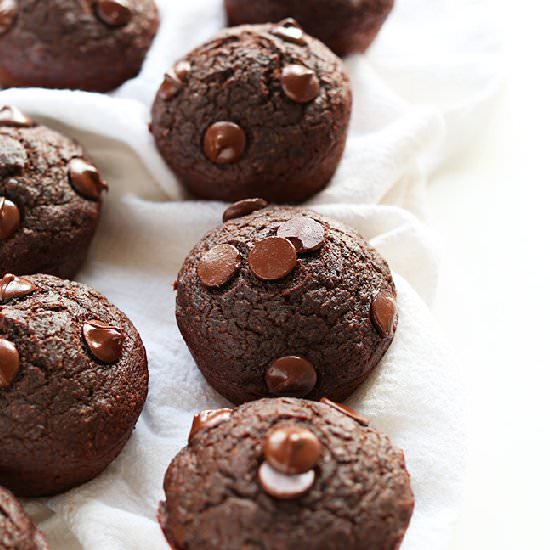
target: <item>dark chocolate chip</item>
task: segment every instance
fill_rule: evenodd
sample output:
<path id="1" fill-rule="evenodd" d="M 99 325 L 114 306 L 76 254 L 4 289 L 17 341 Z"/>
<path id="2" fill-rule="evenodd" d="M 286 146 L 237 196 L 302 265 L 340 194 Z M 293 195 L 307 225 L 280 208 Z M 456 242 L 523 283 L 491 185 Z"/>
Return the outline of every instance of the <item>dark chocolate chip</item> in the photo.
<path id="1" fill-rule="evenodd" d="M 26 278 L 16 276 L 12 274 L 6 274 L 0 281 L 0 303 L 11 299 L 27 296 L 39 288 Z"/>
<path id="2" fill-rule="evenodd" d="M 228 408 L 221 408 L 223 409 L 210 410 L 206 410 L 196 415 L 195 415 L 190 432 L 188 437 L 189 441 L 199 432 L 208 429 L 212 428 L 228 420 L 234 411 Z"/>
<path id="3" fill-rule="evenodd" d="M 280 280 L 292 272 L 296 265 L 297 260 L 295 247 L 289 240 L 278 237 L 269 237 L 256 243 L 249 254 L 248 260 L 250 268 L 255 276 L 262 280 L 269 281 Z"/>
<path id="4" fill-rule="evenodd" d="M 22 113 L 19 109 L 13 106 L 5 105 L 0 108 L 0 126 L 9 127 L 30 127 L 34 126 L 34 122 L 27 116 Z"/>
<path id="5" fill-rule="evenodd" d="M 169 100 L 175 97 L 184 86 L 184 81 L 191 69 L 190 65 L 186 60 L 181 60 L 174 65 L 166 74 L 163 82 L 160 87 L 159 92 L 160 97 L 165 100 Z"/>
<path id="6" fill-rule="evenodd" d="M 10 341 L 4 338 L 0 338 L 0 388 L 4 388 L 10 385 L 17 373 L 19 369 L 20 358 L 19 353 L 15 345 Z"/>
<path id="7" fill-rule="evenodd" d="M 12 201 L 0 196 L 0 240 L 5 240 L 13 236 L 20 226 L 20 220 L 21 218 L 19 209 Z"/>
<path id="8" fill-rule="evenodd" d="M 223 121 L 212 124 L 206 131 L 203 145 L 205 154 L 213 163 L 220 164 L 229 164 L 238 162 L 243 155 L 246 145 L 246 135 L 242 128 L 233 122 Z"/>
<path id="9" fill-rule="evenodd" d="M 99 320 L 88 320 L 83 325 L 82 331 L 86 342 L 92 354 L 101 361 L 109 364 L 117 362 L 121 358 L 124 338 L 123 332 L 118 328 L 105 323 Z"/>
<path id="10" fill-rule="evenodd" d="M 318 78 L 314 71 L 302 65 L 288 65 L 284 67 L 281 76 L 281 81 L 283 89 L 287 97 L 293 101 L 302 104 L 308 103 L 317 97 L 320 91 L 320 83 Z"/>
<path id="11" fill-rule="evenodd" d="M 132 12 L 126 0 L 96 0 L 95 7 L 95 11 L 97 16 L 102 22 L 111 27 L 121 27 L 127 25 L 132 18 Z"/>
<path id="12" fill-rule="evenodd" d="M 12 26 L 16 18 L 18 10 L 17 5 L 15 0 L 0 0 L 0 36 L 8 31 Z"/>
<path id="13" fill-rule="evenodd" d="M 315 470 L 310 470 L 305 473 L 297 475 L 287 475 L 279 472 L 271 466 L 268 462 L 264 462 L 260 467 L 258 473 L 258 479 L 261 486 L 266 493 L 275 498 L 280 499 L 293 499 L 301 497 L 305 494 L 313 487 L 315 480 Z"/>
<path id="14" fill-rule="evenodd" d="M 393 336 L 397 311 L 397 306 L 394 297 L 388 293 L 384 292 L 379 292 L 372 302 L 370 312 L 371 320 L 382 337 L 387 338 Z"/>
<path id="15" fill-rule="evenodd" d="M 294 475 L 303 474 L 315 467 L 319 462 L 321 455 L 321 445 L 317 437 L 309 430 L 297 425 L 281 425 L 273 428 L 269 431 L 265 439 L 263 449 L 265 458 L 268 463 L 279 472 L 289 475 Z"/>
<path id="16" fill-rule="evenodd" d="M 260 198 L 254 198 L 252 199 L 247 199 L 236 202 L 229 206 L 224 212 L 223 217 L 223 221 L 226 222 L 230 220 L 248 215 L 256 211 L 266 208 L 269 204 L 269 202 Z"/>
<path id="17" fill-rule="evenodd" d="M 271 32 L 275 36 L 289 42 L 294 43 L 302 46 L 307 44 L 306 40 L 305 40 L 303 31 L 295 20 L 291 18 L 289 18 L 280 22 Z"/>
<path id="18" fill-rule="evenodd" d="M 280 358 L 273 362 L 266 373 L 265 379 L 270 393 L 277 396 L 298 397 L 304 397 L 312 391 L 317 382 L 317 374 L 313 365 L 304 358 L 295 356 L 289 356 Z"/>
<path id="19" fill-rule="evenodd" d="M 202 256 L 197 266 L 197 273 L 202 284 L 207 287 L 216 288 L 221 286 L 231 280 L 239 270 L 241 265 L 241 256 L 238 250 L 234 246 L 227 244 L 215 246 Z"/>
<path id="20" fill-rule="evenodd" d="M 298 253 L 314 251 L 319 249 L 323 246 L 325 239 L 325 229 L 323 225 L 309 217 L 301 216 L 297 216 L 282 224 L 276 233 L 280 237 L 289 239 L 294 245 Z"/>
<path id="21" fill-rule="evenodd" d="M 325 397 L 324 397 L 319 401 L 333 408 L 355 420 L 366 427 L 370 424 L 369 420 L 357 412 L 355 410 L 340 403 L 334 402 Z"/>
<path id="22" fill-rule="evenodd" d="M 72 185 L 79 194 L 85 198 L 96 200 L 100 197 L 102 191 L 108 189 L 108 186 L 101 177 L 96 167 L 84 160 L 79 158 L 73 158 L 69 163 L 69 178 Z"/>

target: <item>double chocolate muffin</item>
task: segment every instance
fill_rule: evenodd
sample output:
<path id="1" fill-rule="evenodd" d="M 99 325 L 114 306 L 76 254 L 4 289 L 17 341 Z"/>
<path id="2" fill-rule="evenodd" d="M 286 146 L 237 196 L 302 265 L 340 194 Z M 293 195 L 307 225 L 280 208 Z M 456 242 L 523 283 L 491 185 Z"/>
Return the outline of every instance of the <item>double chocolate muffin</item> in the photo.
<path id="1" fill-rule="evenodd" d="M 274 24 L 227 29 L 177 62 L 168 73 L 157 94 L 152 111 L 152 129 L 159 151 L 184 186 L 196 196 L 207 199 L 236 200 L 257 197 L 284 203 L 304 201 L 327 185 L 339 164 L 345 146 L 352 103 L 350 83 L 340 60 L 321 43 L 305 34 L 290 21 Z"/>
<path id="2" fill-rule="evenodd" d="M 0 483 L 19 496 L 35 497 L 56 494 L 90 480 L 104 470 L 118 455 L 130 437 L 145 402 L 148 386 L 148 374 L 146 353 L 138 333 L 127 317 L 103 296 L 85 285 L 45 275 L 19 277 L 9 274 L 0 279 L 0 449 Z"/>
<path id="3" fill-rule="evenodd" d="M 16 86 L 31 86 L 51 88 L 68 88 L 104 92 L 112 90 L 138 73 L 159 25 L 159 15 L 154 0 L 0 0 L 0 85 L 5 87 Z"/>
<path id="4" fill-rule="evenodd" d="M 12 494 L 4 488 L 0 487 L 0 548 L 3 550 L 48 550 L 48 546 L 44 535 L 39 531 L 25 512 L 22 506 Z"/>
<path id="5" fill-rule="evenodd" d="M 36 125 L 15 107 L 0 106 L 0 276 L 7 272 L 22 274 L 42 272 L 65 278 L 72 278 L 84 262 L 98 223 L 101 207 L 101 193 L 107 186 L 78 143 L 46 127 Z"/>
<path id="6" fill-rule="evenodd" d="M 187 256 L 177 280 L 176 316 L 179 328 L 198 366 L 209 383 L 220 393 L 236 404 L 268 396 L 287 396 L 317 399 L 325 396 L 342 402 L 361 384 L 380 360 L 392 342 L 397 325 L 396 292 L 389 267 L 385 261 L 360 235 L 338 223 L 307 210 L 289 207 L 270 207 L 258 210 L 263 203 L 247 201 L 228 208 L 225 218 L 230 220 L 206 235 Z"/>
<path id="7" fill-rule="evenodd" d="M 189 438 L 189 445 L 180 451 L 167 470 L 164 483 L 166 499 L 159 508 L 159 521 L 169 543 L 175 550 L 236 550 L 258 548 L 269 550 L 282 550 L 295 548 L 345 550 L 395 550 L 400 546 L 414 509 L 414 498 L 402 451 L 392 445 L 388 437 L 369 427 L 367 420 L 346 407 L 326 400 L 321 403 L 283 398 L 259 400 L 232 410 L 205 411 L 196 417 Z"/>
<path id="8" fill-rule="evenodd" d="M 230 25 L 255 24 L 277 21 L 286 18 L 294 18 L 306 32 L 322 41 L 336 53 L 341 56 L 364 52 L 373 42 L 393 8 L 394 0 L 230 0 L 224 0 L 228 19 Z"/>

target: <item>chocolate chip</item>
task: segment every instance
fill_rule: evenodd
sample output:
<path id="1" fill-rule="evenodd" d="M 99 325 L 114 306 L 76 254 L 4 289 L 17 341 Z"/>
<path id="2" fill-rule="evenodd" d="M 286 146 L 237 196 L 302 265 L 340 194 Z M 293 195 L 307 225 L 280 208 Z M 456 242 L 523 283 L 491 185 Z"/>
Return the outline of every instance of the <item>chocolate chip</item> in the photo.
<path id="1" fill-rule="evenodd" d="M 169 100 L 175 97 L 184 86 L 184 80 L 191 69 L 190 65 L 186 60 L 181 60 L 174 65 L 166 74 L 163 82 L 160 87 L 159 92 L 160 97 L 164 100 Z"/>
<path id="2" fill-rule="evenodd" d="M 265 378 L 268 389 L 271 395 L 293 397 L 304 397 L 312 391 L 317 382 L 317 374 L 313 365 L 304 358 L 295 356 L 289 356 L 280 358 L 273 362 L 267 371 Z"/>
<path id="3" fill-rule="evenodd" d="M 203 145 L 205 154 L 213 163 L 220 164 L 229 164 L 238 162 L 243 155 L 246 145 L 246 135 L 242 128 L 233 122 L 221 121 L 213 124 L 206 131 Z"/>
<path id="4" fill-rule="evenodd" d="M 224 211 L 223 217 L 223 221 L 226 222 L 230 220 L 248 215 L 256 211 L 266 208 L 269 204 L 269 202 L 260 198 L 255 198 L 251 199 L 247 199 L 235 202 Z"/>
<path id="5" fill-rule="evenodd" d="M 384 338 L 388 338 L 393 336 L 397 311 L 397 306 L 394 297 L 385 292 L 379 292 L 372 302 L 370 312 L 371 320 L 377 329 L 380 335 Z"/>
<path id="6" fill-rule="evenodd" d="M 10 385 L 19 370 L 20 357 L 16 346 L 10 341 L 4 338 L 0 338 L 0 388 L 4 388 Z"/>
<path id="7" fill-rule="evenodd" d="M 308 429 L 295 425 L 281 425 L 274 428 L 269 431 L 265 439 L 263 448 L 266 461 L 274 468 L 281 473 L 289 475 L 294 475 L 303 474 L 315 467 L 319 462 L 321 455 L 321 445 L 317 437 Z"/>
<path id="8" fill-rule="evenodd" d="M 73 158 L 69 163 L 69 178 L 72 185 L 79 194 L 85 198 L 97 200 L 100 196 L 102 191 L 108 189 L 108 186 L 101 177 L 96 167 L 84 160 L 79 158 Z"/>
<path id="9" fill-rule="evenodd" d="M 295 247 L 289 240 L 278 237 L 269 237 L 256 243 L 249 254 L 248 260 L 250 268 L 256 277 L 266 281 L 272 281 L 279 280 L 285 277 L 295 268 L 297 260 Z"/>
<path id="10" fill-rule="evenodd" d="M 263 490 L 271 496 L 278 499 L 293 499 L 301 497 L 305 494 L 313 487 L 315 480 L 315 473 L 313 469 L 303 474 L 295 475 L 286 475 L 279 472 L 271 466 L 268 462 L 264 462 L 260 467 L 258 473 L 258 479 Z"/>
<path id="11" fill-rule="evenodd" d="M 98 320 L 89 320 L 83 324 L 82 332 L 86 342 L 92 354 L 101 361 L 109 364 L 117 362 L 121 358 L 124 337 L 123 332 L 118 328 L 110 325 Z"/>
<path id="12" fill-rule="evenodd" d="M 15 0 L 0 0 L 0 35 L 4 34 L 10 29 L 14 22 L 16 18 L 17 14 L 17 5 Z"/>
<path id="13" fill-rule="evenodd" d="M 319 80 L 314 71 L 302 65 L 288 65 L 284 67 L 281 76 L 281 83 L 286 96 L 293 101 L 302 104 L 308 103 L 317 97 L 320 91 L 320 85 Z"/>
<path id="14" fill-rule="evenodd" d="M 27 116 L 22 113 L 19 109 L 13 106 L 7 105 L 0 107 L 0 127 L 30 127 L 34 126 L 34 122 Z"/>
<path id="15" fill-rule="evenodd" d="M 0 196 L 0 240 L 5 240 L 13 236 L 18 229 L 20 224 L 20 212 L 17 206 L 12 201 Z"/>
<path id="16" fill-rule="evenodd" d="M 24 146 L 16 139 L 14 139 L 6 135 L 0 135 L 0 178 L 20 175 L 23 171 L 27 161 L 27 154 Z"/>
<path id="17" fill-rule="evenodd" d="M 27 296 L 39 288 L 26 278 L 16 276 L 12 274 L 6 274 L 0 281 L 0 303 L 11 299 Z"/>
<path id="18" fill-rule="evenodd" d="M 308 252 L 317 250 L 323 246 L 325 239 L 325 229 L 323 225 L 309 217 L 297 216 L 282 224 L 276 233 L 280 237 L 289 239 L 294 245 L 298 253 L 304 252 Z"/>
<path id="19" fill-rule="evenodd" d="M 340 403 L 334 402 L 325 397 L 324 397 L 319 401 L 325 404 L 352 418 L 364 426 L 367 426 L 371 423 L 368 419 L 361 415 L 353 409 L 344 405 Z"/>
<path id="20" fill-rule="evenodd" d="M 212 428 L 228 420 L 234 411 L 228 408 L 221 408 L 223 409 L 210 410 L 206 410 L 196 415 L 195 415 L 189 435 L 189 441 L 200 431 Z"/>
<path id="21" fill-rule="evenodd" d="M 307 44 L 306 40 L 305 40 L 303 31 L 295 20 L 291 18 L 289 18 L 280 22 L 279 25 L 270 32 L 275 36 L 289 42 L 294 43 L 302 46 Z"/>
<path id="22" fill-rule="evenodd" d="M 241 256 L 238 250 L 234 246 L 227 244 L 215 246 L 202 256 L 197 266 L 197 273 L 202 284 L 207 287 L 216 288 L 221 286 L 231 280 L 239 270 L 241 265 Z"/>
<path id="23" fill-rule="evenodd" d="M 107 25 L 113 27 L 121 27 L 127 25 L 130 21 L 132 17 L 132 12 L 126 0 L 96 0 L 95 7 L 95 11 L 98 18 Z"/>

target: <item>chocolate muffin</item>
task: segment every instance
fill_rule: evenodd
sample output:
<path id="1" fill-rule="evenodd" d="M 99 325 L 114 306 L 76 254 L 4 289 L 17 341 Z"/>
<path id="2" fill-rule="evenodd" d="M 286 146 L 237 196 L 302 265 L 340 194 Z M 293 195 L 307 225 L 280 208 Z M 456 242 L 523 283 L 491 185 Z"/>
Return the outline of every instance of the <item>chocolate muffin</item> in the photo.
<path id="1" fill-rule="evenodd" d="M 402 451 L 393 446 L 388 437 L 369 427 L 368 421 L 347 407 L 328 401 L 317 403 L 287 398 L 257 400 L 233 410 L 206 411 L 196 417 L 190 434 L 188 446 L 180 451 L 167 470 L 164 482 L 166 497 L 159 510 L 159 521 L 169 543 L 175 550 L 234 550 L 260 548 L 267 550 L 283 550 L 295 548 L 345 550 L 395 550 L 400 546 L 414 509 L 414 498 Z"/>
<path id="2" fill-rule="evenodd" d="M 0 548 L 3 550 L 49 550 L 45 537 L 36 527 L 31 520 L 26 514 L 22 506 L 12 494 L 4 488 L 0 487 Z"/>
<path id="3" fill-rule="evenodd" d="M 305 34 L 291 23 L 285 22 L 277 25 L 249 26 L 227 29 L 177 62 L 167 75 L 156 97 L 152 111 L 152 129 L 159 151 L 185 187 L 195 195 L 204 199 L 235 200 L 258 197 L 278 202 L 301 202 L 325 187 L 332 177 L 339 163 L 345 146 L 352 103 L 350 83 L 340 60 L 321 43 Z"/>
<path id="4" fill-rule="evenodd" d="M 14 107 L 0 106 L 0 276 L 4 273 L 26 274 L 39 272 L 52 274 L 64 278 L 72 278 L 84 262 L 98 223 L 101 207 L 101 193 L 107 186 L 78 143 L 46 127 L 34 125 L 32 121 Z"/>
<path id="5" fill-rule="evenodd" d="M 269 207 L 241 217 L 236 217 L 206 235 L 189 254 L 178 276 L 176 312 L 178 325 L 198 366 L 209 383 L 220 393 L 236 404 L 268 396 L 287 396 L 317 399 L 323 396 L 342 401 L 356 389 L 378 363 L 392 342 L 397 325 L 396 292 L 389 267 L 384 260 L 361 236 L 338 223 L 307 210 L 289 207 Z"/>
<path id="6" fill-rule="evenodd" d="M 348 54 L 364 52 L 373 42 L 393 7 L 395 0 L 229 0 L 224 0 L 228 19 L 230 25 L 255 24 L 277 21 L 286 18 L 294 18 L 306 32 L 322 41 L 338 55 L 343 56 Z"/>
<path id="7" fill-rule="evenodd" d="M 51 88 L 67 88 L 103 92 L 110 91 L 138 73 L 159 25 L 159 16 L 154 0 L 0 0 L 0 84 L 5 87 L 16 86 L 31 86 Z"/>
<path id="8" fill-rule="evenodd" d="M 33 275 L 22 278 L 7 274 L 0 281 L 0 449 L 0 483 L 19 496 L 37 497 L 56 494 L 83 483 L 97 476 L 117 457 L 131 435 L 145 401 L 148 388 L 148 374 L 146 354 L 138 332 L 126 316 L 99 293 L 85 285 L 45 275 Z"/>

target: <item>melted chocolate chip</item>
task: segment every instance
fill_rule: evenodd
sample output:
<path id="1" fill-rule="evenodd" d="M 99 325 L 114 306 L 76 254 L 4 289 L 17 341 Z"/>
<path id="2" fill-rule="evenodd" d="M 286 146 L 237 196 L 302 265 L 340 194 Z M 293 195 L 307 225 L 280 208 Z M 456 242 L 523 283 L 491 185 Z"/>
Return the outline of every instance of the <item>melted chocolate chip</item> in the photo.
<path id="1" fill-rule="evenodd" d="M 223 221 L 226 222 L 230 220 L 248 215 L 256 211 L 266 208 L 269 204 L 269 202 L 260 198 L 255 198 L 251 199 L 247 199 L 235 202 L 224 211 L 223 217 Z"/>
<path id="2" fill-rule="evenodd" d="M 248 260 L 250 268 L 255 276 L 262 280 L 269 281 L 279 280 L 287 276 L 295 268 L 297 260 L 295 247 L 289 240 L 278 237 L 269 237 L 256 243 L 249 254 Z"/>
<path id="3" fill-rule="evenodd" d="M 159 92 L 160 97 L 165 100 L 169 100 L 175 97 L 184 86 L 184 81 L 191 69 L 190 65 L 186 60 L 181 60 L 174 65 L 166 74 L 163 82 L 160 87 Z"/>
<path id="4" fill-rule="evenodd" d="M 333 408 L 355 420 L 364 426 L 368 426 L 371 422 L 369 420 L 354 410 L 347 406 L 340 403 L 334 402 L 325 397 L 324 397 L 319 401 Z"/>
<path id="5" fill-rule="evenodd" d="M 280 237 L 289 239 L 294 245 L 298 253 L 308 252 L 318 250 L 323 246 L 325 239 L 325 229 L 323 225 L 309 217 L 297 216 L 282 224 L 276 233 Z"/>
<path id="6" fill-rule="evenodd" d="M 293 499 L 301 497 L 305 494 L 313 487 L 315 480 L 315 474 L 314 470 L 310 470 L 305 473 L 297 475 L 287 475 L 279 472 L 271 466 L 268 462 L 264 462 L 260 467 L 258 473 L 258 479 L 261 486 L 266 493 L 275 498 L 280 499 Z"/>
<path id="7" fill-rule="evenodd" d="M 291 18 L 289 18 L 280 22 L 279 25 L 270 32 L 275 36 L 284 40 L 302 46 L 307 44 L 306 40 L 305 40 L 303 31 L 295 20 Z"/>
<path id="8" fill-rule="evenodd" d="M 98 320 L 89 320 L 83 324 L 82 332 L 86 342 L 91 352 L 96 358 L 105 363 L 109 364 L 117 362 L 121 358 L 124 338 L 123 332 L 118 328 L 107 324 Z"/>
<path id="9" fill-rule="evenodd" d="M 18 372 L 20 360 L 19 353 L 15 345 L 10 341 L 4 338 L 0 338 L 0 388 L 4 388 L 10 385 Z"/>
<path id="10" fill-rule="evenodd" d="M 0 240 L 6 240 L 13 236 L 20 226 L 20 212 L 17 206 L 12 201 L 0 196 Z"/>
<path id="11" fill-rule="evenodd" d="M 97 16 L 102 22 L 111 27 L 121 27 L 128 24 L 132 18 L 132 12 L 126 0 L 96 0 L 95 5 L 95 12 Z"/>
<path id="12" fill-rule="evenodd" d="M 0 303 L 11 299 L 27 296 L 39 288 L 26 278 L 16 276 L 12 274 L 6 274 L 0 281 Z"/>
<path id="13" fill-rule="evenodd" d="M 207 287 L 216 288 L 221 286 L 231 280 L 240 269 L 241 261 L 241 256 L 238 250 L 234 246 L 227 244 L 215 246 L 203 255 L 197 266 L 197 273 L 202 284 Z"/>
<path id="14" fill-rule="evenodd" d="M 302 104 L 308 103 L 317 97 L 320 91 L 320 83 L 318 78 L 314 71 L 302 65 L 288 65 L 284 67 L 281 76 L 281 83 L 286 96 L 293 101 Z"/>
<path id="15" fill-rule="evenodd" d="M 205 154 L 213 163 L 220 164 L 229 164 L 238 162 L 243 155 L 246 145 L 246 135 L 242 128 L 233 122 L 222 121 L 212 124 L 207 130 L 204 137 L 203 147 Z"/>
<path id="16" fill-rule="evenodd" d="M 289 356 L 280 358 L 273 362 L 267 371 L 265 378 L 268 389 L 271 394 L 276 396 L 299 397 L 304 397 L 312 391 L 317 382 L 317 374 L 313 365 L 304 358 L 295 356 Z"/>
<path id="17" fill-rule="evenodd" d="M 96 167 L 84 160 L 79 158 L 73 158 L 69 163 L 69 179 L 74 189 L 82 196 L 88 199 L 97 200 L 100 196 L 102 191 L 108 189 L 108 186 L 101 177 Z"/>
<path id="18" fill-rule="evenodd" d="M 34 122 L 27 116 L 22 113 L 19 109 L 13 106 L 6 105 L 1 107 L 0 108 L 0 126 L 11 127 L 30 127 L 34 126 Z"/>
<path id="19" fill-rule="evenodd" d="M 384 339 L 393 336 L 397 311 L 397 306 L 394 297 L 388 293 L 381 292 L 376 295 L 371 305 L 370 314 L 372 321 L 379 333 Z"/>
<path id="20" fill-rule="evenodd" d="M 12 26 L 16 18 L 18 10 L 17 5 L 15 0 L 0 0 L 0 36 L 8 31 Z"/>
<path id="21" fill-rule="evenodd" d="M 319 462 L 321 455 L 321 445 L 317 437 L 308 429 L 295 425 L 280 425 L 270 430 L 267 435 L 264 442 L 264 457 L 269 464 L 278 471 L 284 474 L 291 475 L 303 474 L 315 467 Z"/>
<path id="22" fill-rule="evenodd" d="M 198 432 L 212 428 L 228 420 L 234 411 L 228 408 L 221 408 L 223 409 L 210 410 L 206 410 L 196 415 L 195 415 L 189 435 L 189 442 Z"/>

